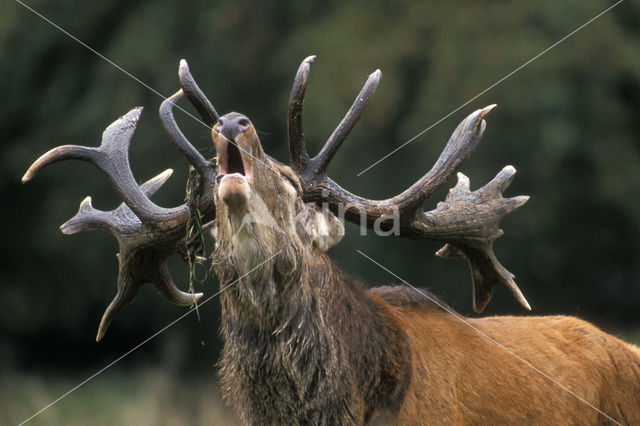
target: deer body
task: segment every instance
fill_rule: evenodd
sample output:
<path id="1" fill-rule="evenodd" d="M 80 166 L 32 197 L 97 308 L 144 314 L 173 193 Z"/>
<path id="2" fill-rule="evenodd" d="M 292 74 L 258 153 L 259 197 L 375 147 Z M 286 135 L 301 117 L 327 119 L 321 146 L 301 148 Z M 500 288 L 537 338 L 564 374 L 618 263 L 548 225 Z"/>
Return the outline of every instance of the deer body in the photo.
<path id="1" fill-rule="evenodd" d="M 327 176 L 326 168 L 372 98 L 382 73 L 372 73 L 350 109 L 317 156 L 311 158 L 306 151 L 302 126 L 302 106 L 313 56 L 302 61 L 295 78 L 288 109 L 289 167 L 265 155 L 254 127 L 247 117 L 233 112 L 220 117 L 194 80 L 184 60 L 179 69 L 180 90 L 160 106 L 161 121 L 175 144 L 193 166 L 198 178 L 188 204 L 166 210 L 148 199 L 169 178 L 170 170 L 138 186 L 128 163 L 128 147 L 142 109 L 137 107 L 106 128 L 99 148 L 70 145 L 57 147 L 40 157 L 23 176 L 24 183 L 46 165 L 65 159 L 88 160 L 105 173 L 124 202 L 118 209 L 106 212 L 94 209 L 88 196 L 77 214 L 60 228 L 67 234 L 100 228 L 116 236 L 120 247 L 118 293 L 103 315 L 96 340 L 101 340 L 115 314 L 134 299 L 140 286 L 150 281 L 173 303 L 189 306 L 203 295 L 180 292 L 169 275 L 166 258 L 179 252 L 192 263 L 207 260 L 189 248 L 198 225 L 211 230 L 217 240 L 211 263 L 221 285 L 223 352 L 220 364 L 222 392 L 244 424 L 294 424 L 357 425 L 380 421 L 402 425 L 447 424 L 640 424 L 640 350 L 572 317 L 515 317 L 463 318 L 425 292 L 404 286 L 367 289 L 338 270 L 325 253 L 344 236 L 344 227 L 334 214 L 377 230 L 387 230 L 392 217 L 402 237 L 445 242 L 438 256 L 465 258 L 471 270 L 474 310 L 482 312 L 496 284 L 506 286 L 525 309 L 531 309 L 514 281 L 514 276 L 498 262 L 491 245 L 503 232 L 497 227 L 502 217 L 526 203 L 528 196 L 502 198 L 516 171 L 508 165 L 482 188 L 471 192 L 468 178 L 458 172 L 458 182 L 434 210 L 423 212 L 423 204 L 468 158 L 481 138 L 491 106 L 475 111 L 459 124 L 432 169 L 404 192 L 386 200 L 369 200 L 347 192 Z M 182 134 L 173 117 L 172 105 L 186 94 L 211 131 L 217 154 L 217 168 L 207 161 Z"/>
<path id="2" fill-rule="evenodd" d="M 593 408 L 623 424 L 638 424 L 640 420 L 640 350 L 576 318 L 559 316 L 539 317 L 493 317 L 464 320 L 508 349 L 510 353 L 447 312 L 429 309 L 420 295 L 414 294 L 411 302 L 394 303 L 410 343 L 412 355 L 412 377 L 403 403 L 396 417 L 397 424 L 543 424 L 564 425 L 615 424 Z M 546 377 L 531 367 L 546 373 Z"/>
<path id="3" fill-rule="evenodd" d="M 425 297 L 424 293 L 405 287 L 386 287 L 367 290 L 337 270 L 324 253 L 317 253 L 311 267 L 313 280 L 297 283 L 297 289 L 269 323 L 254 322 L 234 304 L 234 293 L 228 291 L 223 298 L 223 335 L 226 341 L 220 366 L 224 394 L 245 424 L 364 424 L 377 418 L 398 425 L 453 424 L 610 424 L 594 407 L 624 424 L 640 423 L 640 350 L 574 317 L 494 317 L 464 320 L 549 376 L 545 377 L 528 365 Z M 555 382 L 567 388 L 593 406 L 570 394 Z"/>

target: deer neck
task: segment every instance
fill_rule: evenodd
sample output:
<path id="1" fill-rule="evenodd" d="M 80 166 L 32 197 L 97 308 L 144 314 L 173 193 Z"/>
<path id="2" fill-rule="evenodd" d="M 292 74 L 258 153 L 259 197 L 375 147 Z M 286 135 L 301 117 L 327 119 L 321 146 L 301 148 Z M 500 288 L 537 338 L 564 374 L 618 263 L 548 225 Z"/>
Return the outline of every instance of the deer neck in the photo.
<path id="1" fill-rule="evenodd" d="M 278 413 L 284 417 L 272 419 L 277 423 L 281 421 L 290 422 L 287 401 L 306 401 L 310 403 L 327 404 L 324 409 L 334 413 L 336 406 L 358 407 L 358 412 L 342 413 L 347 417 L 333 419 L 338 423 L 354 423 L 344 419 L 358 419 L 355 423 L 361 423 L 382 407 L 393 405 L 393 401 L 398 400 L 409 379 L 410 355 L 405 335 L 388 309 L 379 301 L 370 297 L 360 285 L 341 273 L 323 252 L 316 250 L 315 255 L 299 261 L 293 282 L 275 280 L 274 287 L 283 291 L 277 303 L 260 311 L 242 300 L 242 288 L 231 287 L 222 294 L 223 335 L 226 341 L 221 362 L 223 391 L 233 401 L 235 406 L 254 407 L 246 411 Z M 271 263 L 270 276 L 279 277 L 278 260 Z M 364 394 L 368 397 L 350 404 L 343 403 Z M 276 406 L 271 410 L 260 406 L 262 400 Z M 321 417 L 297 419 L 316 423 Z M 248 285 L 255 287 L 265 284 L 252 281 Z"/>

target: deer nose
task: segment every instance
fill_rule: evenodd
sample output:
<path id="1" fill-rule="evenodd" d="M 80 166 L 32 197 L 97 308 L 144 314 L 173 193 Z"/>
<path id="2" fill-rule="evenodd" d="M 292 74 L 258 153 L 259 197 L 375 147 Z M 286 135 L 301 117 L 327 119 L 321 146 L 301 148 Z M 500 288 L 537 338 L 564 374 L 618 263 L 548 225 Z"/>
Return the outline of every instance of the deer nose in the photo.
<path id="1" fill-rule="evenodd" d="M 235 138 L 239 135 L 243 133 L 249 128 L 251 123 L 248 118 L 243 115 L 235 113 L 231 113 L 221 117 L 218 121 L 218 132 L 224 136 L 227 139 L 231 141 L 235 141 Z"/>

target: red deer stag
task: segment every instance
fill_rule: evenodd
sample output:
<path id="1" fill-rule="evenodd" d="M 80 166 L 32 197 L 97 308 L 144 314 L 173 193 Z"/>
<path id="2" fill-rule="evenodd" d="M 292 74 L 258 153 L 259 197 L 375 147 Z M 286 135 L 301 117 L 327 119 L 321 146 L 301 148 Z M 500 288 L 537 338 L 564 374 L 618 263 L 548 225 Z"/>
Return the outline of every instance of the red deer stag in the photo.
<path id="1" fill-rule="evenodd" d="M 409 189 L 387 200 L 373 201 L 351 194 L 326 176 L 327 167 L 373 96 L 382 73 L 372 73 L 350 109 L 317 156 L 310 158 L 305 147 L 302 125 L 302 106 L 313 56 L 303 60 L 295 78 L 288 109 L 289 166 L 284 165 L 264 153 L 254 127 L 247 117 L 233 112 L 220 117 L 199 88 L 183 60 L 179 69 L 180 90 L 161 104 L 160 115 L 168 134 L 195 169 L 195 197 L 178 208 L 161 208 L 148 199 L 170 177 L 170 169 L 138 187 L 128 162 L 128 148 L 142 109 L 135 108 L 105 129 L 100 147 L 60 146 L 35 161 L 22 180 L 26 182 L 45 165 L 68 158 L 89 161 L 103 171 L 125 203 L 112 212 L 93 209 L 90 197 L 82 201 L 78 214 L 60 227 L 65 235 L 96 228 L 112 233 L 120 243 L 118 292 L 102 317 L 97 337 L 100 341 L 115 314 L 132 301 L 141 285 L 150 281 L 172 302 L 187 306 L 202 296 L 178 290 L 168 272 L 165 260 L 175 252 L 199 261 L 205 260 L 186 252 L 186 227 L 195 209 L 217 239 L 211 263 L 221 285 L 223 351 L 220 363 L 220 378 L 224 396 L 244 424 L 363 424 L 379 420 L 397 424 L 640 424 L 640 350 L 573 317 L 492 317 L 476 319 L 462 317 L 427 292 L 404 286 L 367 289 L 339 270 L 324 252 L 341 240 L 345 229 L 335 212 L 345 219 L 387 232 L 394 226 L 401 237 L 445 242 L 438 256 L 466 258 L 472 275 L 474 309 L 479 312 L 487 305 L 494 285 L 505 285 L 525 308 L 530 308 L 511 275 L 496 259 L 491 245 L 503 232 L 497 227 L 501 218 L 526 202 L 528 197 L 502 198 L 516 171 L 509 165 L 484 187 L 471 192 L 468 178 L 459 172 L 457 184 L 433 211 L 423 212 L 423 204 L 469 157 L 483 134 L 488 107 L 474 112 L 460 123 L 433 168 Z M 173 119 L 173 105 L 186 94 L 212 132 L 218 164 L 211 164 L 188 142 Z"/>

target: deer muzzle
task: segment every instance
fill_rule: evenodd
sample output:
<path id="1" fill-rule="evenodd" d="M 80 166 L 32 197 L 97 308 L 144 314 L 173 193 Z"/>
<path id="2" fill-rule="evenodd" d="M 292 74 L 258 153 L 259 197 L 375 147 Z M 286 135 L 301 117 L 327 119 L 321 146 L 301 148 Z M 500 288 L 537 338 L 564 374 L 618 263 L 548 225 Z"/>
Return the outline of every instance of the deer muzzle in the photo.
<path id="1" fill-rule="evenodd" d="M 257 136 L 249 119 L 241 114 L 233 112 L 221 117 L 212 129 L 212 138 L 216 149 L 218 161 L 218 194 L 221 200 L 231 207 L 240 208 L 246 205 L 251 191 L 250 185 L 251 181 L 251 174 L 254 146 L 257 142 Z"/>

